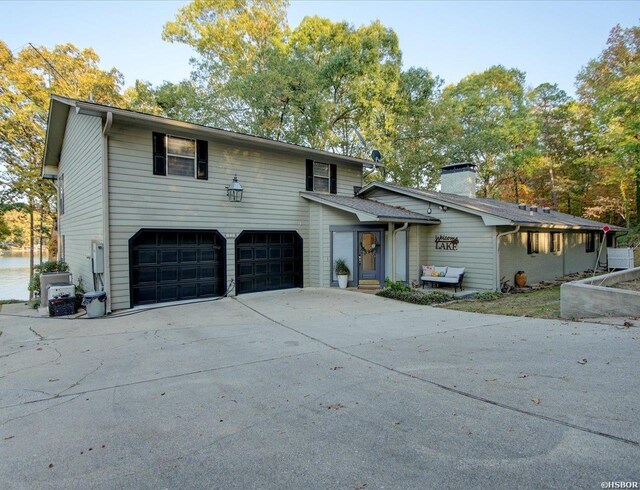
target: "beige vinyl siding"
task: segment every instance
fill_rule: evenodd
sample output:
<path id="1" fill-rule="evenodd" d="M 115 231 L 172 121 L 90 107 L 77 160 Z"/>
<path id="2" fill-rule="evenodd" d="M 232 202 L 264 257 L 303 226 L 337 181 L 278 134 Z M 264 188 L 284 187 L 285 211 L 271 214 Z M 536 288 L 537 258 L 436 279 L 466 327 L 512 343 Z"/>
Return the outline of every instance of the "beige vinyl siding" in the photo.
<path id="1" fill-rule="evenodd" d="M 594 252 L 586 253 L 586 234 L 589 232 L 570 232 L 566 234 L 565 243 L 566 249 L 564 269 L 564 273 L 567 274 L 593 269 L 596 265 L 596 261 L 599 249 L 602 242 L 602 236 L 599 232 L 595 232 L 595 248 Z M 605 263 L 607 255 L 606 240 L 601 253 L 600 262 Z"/>
<path id="2" fill-rule="evenodd" d="M 296 230 L 303 239 L 304 266 L 303 270 L 305 287 L 310 285 L 309 204 L 298 194 L 305 189 L 305 158 L 255 149 L 236 147 L 209 141 L 209 180 L 202 180 L 186 177 L 152 175 L 152 131 L 167 132 L 160 128 L 152 128 L 114 124 L 109 137 L 109 181 L 112 308 L 120 309 L 129 307 L 129 240 L 140 228 L 193 229 L 219 230 L 227 240 L 227 280 L 235 277 L 235 238 L 244 230 Z M 356 166 L 337 166 L 338 193 L 353 195 L 353 186 L 361 185 L 361 169 Z M 227 199 L 225 187 L 229 185 L 235 173 L 244 189 L 243 202 L 231 204 Z M 169 134 L 194 138 L 199 136 L 177 133 L 173 129 Z"/>
<path id="3" fill-rule="evenodd" d="M 430 216 L 442 220 L 440 225 L 420 225 L 416 238 L 418 245 L 413 244 L 411 235 L 409 244 L 410 252 L 410 279 L 417 279 L 422 265 L 465 267 L 464 287 L 485 290 L 493 290 L 496 286 L 495 272 L 496 268 L 495 255 L 495 227 L 485 225 L 480 217 L 449 208 L 446 212 L 439 209 L 438 205 L 432 203 Z M 427 215 L 429 206 L 426 201 L 394 193 L 381 189 L 375 189 L 366 196 L 389 205 L 398 206 Z M 456 250 L 443 250 L 434 248 L 436 235 L 447 235 L 457 237 L 460 241 Z M 413 252 L 419 246 L 418 262 Z"/>
<path id="4" fill-rule="evenodd" d="M 59 167 L 59 175 L 64 175 L 64 214 L 60 215 L 60 235 L 64 236 L 65 250 L 65 260 L 69 264 L 75 283 L 82 279 L 86 290 L 94 289 L 91 259 L 91 241 L 103 241 L 102 163 L 103 155 L 102 121 L 99 117 L 77 114 L 74 110 L 69 113 Z"/>
<path id="5" fill-rule="evenodd" d="M 600 241 L 596 238 L 596 250 L 592 253 L 585 253 L 585 233 L 579 232 L 561 232 L 562 252 L 550 252 L 550 232 L 546 230 L 526 230 L 513 235 L 508 235 L 501 238 L 500 251 L 500 265 L 501 275 L 514 286 L 514 275 L 522 269 L 527 275 L 527 283 L 532 284 L 555 279 L 567 274 L 585 271 L 594 267 Z M 528 231 L 538 231 L 539 239 L 539 254 L 527 254 L 527 239 Z M 606 258 L 606 245 L 602 253 Z"/>
<path id="6" fill-rule="evenodd" d="M 309 285 L 313 287 L 329 287 L 331 283 L 331 272 L 332 268 L 331 259 L 331 239 L 330 226 L 351 225 L 356 226 L 361 224 L 354 214 L 332 208 L 315 202 L 309 201 L 309 223 L 310 227 L 309 254 L 310 273 L 311 281 Z"/>

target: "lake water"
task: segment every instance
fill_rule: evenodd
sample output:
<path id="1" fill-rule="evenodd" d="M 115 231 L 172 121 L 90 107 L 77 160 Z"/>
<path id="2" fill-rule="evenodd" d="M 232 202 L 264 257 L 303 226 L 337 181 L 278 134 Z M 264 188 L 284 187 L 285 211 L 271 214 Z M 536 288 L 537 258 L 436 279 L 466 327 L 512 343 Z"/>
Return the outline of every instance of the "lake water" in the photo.
<path id="1" fill-rule="evenodd" d="M 21 252 L 10 252 L 4 251 L 0 256 L 0 299 L 12 299 L 25 300 L 29 298 L 28 284 L 29 282 L 29 254 Z M 35 257 L 35 264 L 39 264 L 39 257 Z M 48 260 L 44 257 L 43 260 Z"/>

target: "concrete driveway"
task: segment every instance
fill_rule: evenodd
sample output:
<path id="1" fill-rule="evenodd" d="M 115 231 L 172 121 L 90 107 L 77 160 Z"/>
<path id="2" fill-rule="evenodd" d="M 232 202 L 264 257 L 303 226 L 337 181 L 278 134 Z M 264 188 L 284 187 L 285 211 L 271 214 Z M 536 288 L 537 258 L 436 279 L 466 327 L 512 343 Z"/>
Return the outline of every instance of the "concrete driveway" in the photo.
<path id="1" fill-rule="evenodd" d="M 4 488 L 417 488 L 600 488 L 603 481 L 640 481 L 640 331 L 603 325 L 472 314 L 400 303 L 365 294 L 333 290 L 306 289 L 248 295 L 211 302 L 177 306 L 99 320 L 24 318 L 28 311 L 7 307 L 0 315 L 0 485 Z"/>

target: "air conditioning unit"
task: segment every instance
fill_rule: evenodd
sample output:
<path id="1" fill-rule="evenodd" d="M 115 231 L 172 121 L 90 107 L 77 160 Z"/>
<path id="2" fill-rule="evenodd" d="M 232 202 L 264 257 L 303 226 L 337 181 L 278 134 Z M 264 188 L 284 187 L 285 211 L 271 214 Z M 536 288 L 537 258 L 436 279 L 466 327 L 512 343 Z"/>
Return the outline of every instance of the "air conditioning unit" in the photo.
<path id="1" fill-rule="evenodd" d="M 634 268 L 634 256 L 632 248 L 607 248 L 608 256 L 608 269 L 629 269 Z"/>
<path id="2" fill-rule="evenodd" d="M 52 283 L 47 286 L 47 295 L 48 299 L 54 299 L 59 298 L 64 296 L 68 296 L 72 297 L 75 296 L 75 287 L 73 284 L 61 282 Z"/>

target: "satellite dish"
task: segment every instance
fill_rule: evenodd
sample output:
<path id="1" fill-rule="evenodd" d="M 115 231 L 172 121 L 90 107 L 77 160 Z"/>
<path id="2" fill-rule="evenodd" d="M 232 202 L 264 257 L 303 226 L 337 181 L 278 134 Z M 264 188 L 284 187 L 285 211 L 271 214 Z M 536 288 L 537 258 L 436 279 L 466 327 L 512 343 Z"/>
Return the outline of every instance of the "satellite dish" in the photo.
<path id="1" fill-rule="evenodd" d="M 371 153 L 371 157 L 375 163 L 380 161 L 382 157 L 381 153 L 377 150 L 373 150 Z"/>

